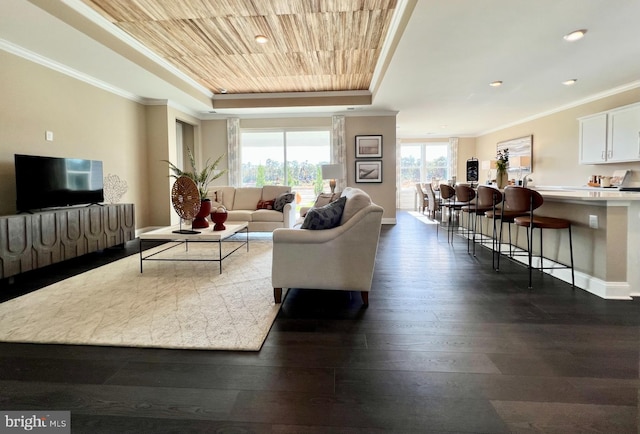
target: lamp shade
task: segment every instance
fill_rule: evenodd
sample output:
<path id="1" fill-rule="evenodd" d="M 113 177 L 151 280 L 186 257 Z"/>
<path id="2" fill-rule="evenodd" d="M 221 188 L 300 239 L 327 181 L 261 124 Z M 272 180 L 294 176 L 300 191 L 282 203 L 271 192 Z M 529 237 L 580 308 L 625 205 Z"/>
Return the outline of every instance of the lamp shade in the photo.
<path id="1" fill-rule="evenodd" d="M 322 175 L 322 179 L 340 179 L 344 177 L 342 167 L 342 165 L 338 164 L 330 164 L 326 165 L 321 166 Z"/>

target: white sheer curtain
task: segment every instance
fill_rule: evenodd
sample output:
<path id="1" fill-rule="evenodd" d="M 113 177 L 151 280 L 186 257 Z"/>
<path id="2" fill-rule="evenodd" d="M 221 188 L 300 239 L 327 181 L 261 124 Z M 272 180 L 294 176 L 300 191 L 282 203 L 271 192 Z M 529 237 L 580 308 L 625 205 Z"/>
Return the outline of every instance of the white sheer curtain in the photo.
<path id="1" fill-rule="evenodd" d="M 454 176 L 457 180 L 458 155 L 458 137 L 449 138 L 449 148 L 448 152 L 449 156 L 449 179 L 454 179 Z"/>
<path id="2" fill-rule="evenodd" d="M 345 115 L 334 115 L 332 118 L 332 127 L 331 154 L 332 164 L 339 164 L 342 166 L 343 178 L 337 180 L 336 185 L 337 191 L 342 191 L 347 185 L 346 179 L 347 175 L 346 160 Z"/>
<path id="3" fill-rule="evenodd" d="M 227 129 L 228 151 L 227 155 L 228 159 L 228 185 L 238 187 L 242 186 L 241 173 L 240 142 L 239 125 L 240 125 L 239 118 L 227 118 Z"/>

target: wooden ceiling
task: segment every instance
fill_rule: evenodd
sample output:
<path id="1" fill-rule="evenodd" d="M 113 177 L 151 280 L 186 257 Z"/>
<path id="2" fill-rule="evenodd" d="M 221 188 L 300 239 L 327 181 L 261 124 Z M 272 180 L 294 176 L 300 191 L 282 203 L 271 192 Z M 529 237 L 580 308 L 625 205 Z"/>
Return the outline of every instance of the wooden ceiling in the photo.
<path id="1" fill-rule="evenodd" d="M 157 54 L 215 93 L 241 94 L 260 93 L 345 91 L 369 89 L 375 68 L 398 0 L 83 0 L 107 19 Z M 270 41 L 260 45 L 254 39 L 256 35 L 266 35 Z"/>

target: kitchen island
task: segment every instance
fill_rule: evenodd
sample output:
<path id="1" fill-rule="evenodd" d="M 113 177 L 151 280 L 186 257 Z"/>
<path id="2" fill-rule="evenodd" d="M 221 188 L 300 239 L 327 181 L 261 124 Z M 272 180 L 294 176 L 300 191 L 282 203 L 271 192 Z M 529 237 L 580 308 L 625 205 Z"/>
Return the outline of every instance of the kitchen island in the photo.
<path id="1" fill-rule="evenodd" d="M 531 186 L 543 196 L 544 203 L 535 214 L 569 219 L 572 223 L 575 278 L 576 286 L 603 298 L 629 300 L 640 295 L 640 192 L 621 192 L 616 189 L 583 187 L 542 186 Z M 569 264 L 569 244 L 567 231 L 544 231 L 544 256 L 565 264 Z M 560 279 L 570 282 L 570 271 L 565 269 L 557 269 L 548 271 Z M 523 232 L 518 238 L 518 244 L 526 249 L 526 236 L 523 229 L 519 229 Z M 535 231 L 534 254 L 537 253 L 539 231 Z"/>

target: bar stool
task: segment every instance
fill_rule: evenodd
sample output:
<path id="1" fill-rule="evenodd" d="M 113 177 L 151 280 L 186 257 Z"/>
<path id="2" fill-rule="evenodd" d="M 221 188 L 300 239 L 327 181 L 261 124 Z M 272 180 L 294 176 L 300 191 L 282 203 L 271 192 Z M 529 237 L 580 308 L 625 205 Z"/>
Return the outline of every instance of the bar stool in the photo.
<path id="1" fill-rule="evenodd" d="M 503 194 L 495 188 L 483 185 L 478 185 L 476 192 L 476 199 L 475 204 L 462 208 L 462 212 L 469 212 L 469 219 L 473 214 L 473 224 L 472 228 L 473 234 L 473 255 L 476 256 L 475 249 L 477 229 L 477 223 L 478 217 L 485 216 L 485 213 L 490 211 L 495 215 L 496 208 L 502 201 Z M 492 247 L 495 246 L 495 223 L 494 225 L 494 237 L 492 241 Z M 483 236 L 482 229 L 480 232 L 481 241 Z"/>
<path id="2" fill-rule="evenodd" d="M 458 203 L 464 204 L 460 206 L 461 216 L 466 212 L 469 216 L 467 224 L 467 229 L 466 233 L 467 239 L 467 252 L 470 253 L 471 231 L 471 225 L 470 210 L 475 207 L 475 204 L 470 203 L 476 198 L 476 191 L 468 185 L 458 185 L 454 188 L 455 190 L 455 196 Z M 461 223 L 464 229 L 464 225 L 462 221 L 462 217 L 460 217 Z M 475 237 L 475 231 L 474 234 Z"/>
<path id="3" fill-rule="evenodd" d="M 508 202 L 505 195 L 502 193 L 502 205 L 493 209 L 490 211 L 485 212 L 485 216 L 493 220 L 493 241 L 492 245 L 493 249 L 492 256 L 492 266 L 494 270 L 499 271 L 500 257 L 502 250 L 502 244 L 503 224 L 508 223 L 509 247 L 509 256 L 513 257 L 513 246 L 511 230 L 511 225 L 514 221 L 516 217 L 527 215 L 528 210 L 522 210 L 514 209 Z M 500 220 L 500 225 L 499 234 L 496 225 L 496 220 Z"/>
<path id="4" fill-rule="evenodd" d="M 441 184 L 440 187 L 441 206 L 448 209 L 448 222 L 447 231 L 448 243 L 450 238 L 453 243 L 452 217 L 455 212 L 460 210 L 466 203 L 456 201 L 456 192 L 454 188 L 447 184 Z M 441 216 L 441 223 L 442 221 L 444 216 Z"/>
<path id="5" fill-rule="evenodd" d="M 539 270 L 565 268 L 571 269 L 571 278 L 572 288 L 575 288 L 574 268 L 571 227 L 571 222 L 567 219 L 534 215 L 534 210 L 542 206 L 544 200 L 541 195 L 537 191 L 522 187 L 510 187 L 505 190 L 505 198 L 513 208 L 528 211 L 526 216 L 519 216 L 514 219 L 514 224 L 527 228 L 527 239 L 529 282 L 529 289 L 532 289 L 532 278 L 533 238 L 534 229 L 539 229 L 540 235 L 540 265 Z M 567 229 L 569 237 L 570 265 L 559 265 L 544 267 L 543 244 L 543 229 L 550 229 L 554 230 Z"/>

